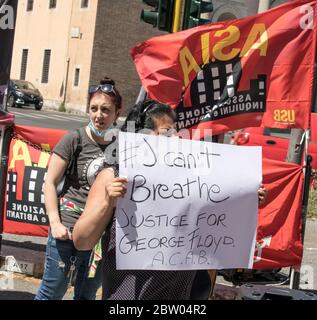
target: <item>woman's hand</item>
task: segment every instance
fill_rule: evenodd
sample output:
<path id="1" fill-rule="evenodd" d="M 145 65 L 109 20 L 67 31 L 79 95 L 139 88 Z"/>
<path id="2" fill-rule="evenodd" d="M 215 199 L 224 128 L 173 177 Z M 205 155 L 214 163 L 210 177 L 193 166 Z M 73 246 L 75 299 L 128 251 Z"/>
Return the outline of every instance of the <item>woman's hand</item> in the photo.
<path id="1" fill-rule="evenodd" d="M 261 184 L 259 189 L 258 190 L 258 196 L 259 206 L 261 206 L 265 203 L 267 196 L 267 191 L 263 184 Z"/>
<path id="2" fill-rule="evenodd" d="M 51 233 L 54 239 L 63 240 L 71 240 L 72 238 L 72 237 L 71 233 L 68 228 L 65 227 L 62 223 L 58 222 L 51 224 Z"/>
<path id="3" fill-rule="evenodd" d="M 106 190 L 110 198 L 116 199 L 120 197 L 124 197 L 125 194 L 127 190 L 126 183 L 127 183 L 127 179 L 123 177 L 115 177 L 117 178 L 113 178 L 107 185 L 106 183 Z"/>

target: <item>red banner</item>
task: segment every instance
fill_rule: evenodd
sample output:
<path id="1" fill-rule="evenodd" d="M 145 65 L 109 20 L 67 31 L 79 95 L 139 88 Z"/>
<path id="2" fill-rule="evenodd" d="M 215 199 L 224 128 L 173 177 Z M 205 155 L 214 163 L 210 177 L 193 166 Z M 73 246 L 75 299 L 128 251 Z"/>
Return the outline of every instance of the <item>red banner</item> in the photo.
<path id="1" fill-rule="evenodd" d="M 43 186 L 50 156 L 49 149 L 50 151 L 65 133 L 65 130 L 58 130 L 43 128 L 20 126 L 15 126 L 15 136 L 11 141 L 9 155 L 7 181 L 7 189 L 4 222 L 4 232 L 8 233 L 25 235 L 40 236 L 46 237 L 48 232 L 48 226 L 49 222 L 45 211 L 43 190 Z"/>
<path id="2" fill-rule="evenodd" d="M 302 238 L 302 208 L 301 203 L 303 188 L 303 175 L 302 166 L 295 164 L 279 161 L 267 159 L 263 159 L 263 182 L 268 191 L 268 198 L 265 207 L 259 210 L 259 217 L 257 231 L 257 241 L 254 262 L 254 269 L 265 269 L 285 267 L 301 264 L 303 251 Z"/>
<path id="3" fill-rule="evenodd" d="M 266 206 L 259 210 L 259 215 L 254 268 L 259 269 L 276 268 L 300 264 L 303 250 L 301 239 L 301 202 L 303 183 L 302 166 L 263 158 L 263 181 L 268 191 L 268 198 Z M 31 144 L 41 145 L 41 148 L 52 149 L 66 131 L 58 130 L 17 126 L 15 130 L 17 137 L 12 139 L 10 147 L 6 202 L 4 225 L 4 232 L 16 234 L 47 237 L 48 225 L 48 219 L 45 211 L 43 193 L 42 189 L 49 160 L 49 153 L 40 150 Z"/>
<path id="4" fill-rule="evenodd" d="M 246 127 L 257 126 L 284 128 L 301 128 L 305 129 L 309 127 L 309 116 L 312 106 L 312 100 L 316 39 L 316 0 L 297 0 L 282 5 L 260 14 L 238 20 L 226 21 L 201 26 L 177 33 L 152 38 L 130 50 L 143 85 L 150 97 L 174 107 L 178 118 L 177 129 L 212 129 L 215 134 Z M 203 131 L 198 137 L 203 137 Z"/>

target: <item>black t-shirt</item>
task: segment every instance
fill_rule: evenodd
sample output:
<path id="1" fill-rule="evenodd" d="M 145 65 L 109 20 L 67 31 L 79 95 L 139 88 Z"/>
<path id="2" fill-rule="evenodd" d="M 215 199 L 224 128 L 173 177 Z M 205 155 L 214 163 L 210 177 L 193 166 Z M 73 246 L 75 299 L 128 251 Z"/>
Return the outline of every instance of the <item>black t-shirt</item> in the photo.
<path id="1" fill-rule="evenodd" d="M 81 145 L 82 149 L 79 154 L 77 161 L 77 165 L 74 174 L 70 174 L 66 176 L 65 187 L 63 195 L 65 198 L 81 208 L 84 208 L 89 191 L 97 175 L 102 168 L 115 165 L 116 161 L 116 144 L 114 141 L 106 145 L 98 144 L 94 141 L 90 139 L 86 132 L 85 128 L 80 128 L 79 133 L 81 137 Z M 62 138 L 54 148 L 53 152 L 68 162 L 70 161 L 72 153 L 75 151 L 78 140 L 76 132 L 75 131 L 67 134 Z M 68 227 L 73 227 L 80 215 L 77 211 L 72 212 L 68 211 L 61 211 L 61 222 Z"/>

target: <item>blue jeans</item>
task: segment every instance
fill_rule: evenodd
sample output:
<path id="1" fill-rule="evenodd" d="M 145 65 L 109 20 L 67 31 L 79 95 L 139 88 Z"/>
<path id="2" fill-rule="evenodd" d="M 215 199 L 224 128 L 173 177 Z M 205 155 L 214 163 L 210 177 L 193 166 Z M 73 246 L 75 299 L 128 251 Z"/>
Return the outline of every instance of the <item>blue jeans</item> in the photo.
<path id="1" fill-rule="evenodd" d="M 41 285 L 34 300 L 61 300 L 66 292 L 67 291 L 70 278 L 68 274 L 73 261 L 76 275 L 74 287 L 74 300 L 95 300 L 97 291 L 101 286 L 102 278 L 102 262 L 99 263 L 96 274 L 94 278 L 88 278 L 89 262 L 91 251 L 78 251 L 74 246 L 73 241 L 69 240 L 56 240 L 49 234 L 46 250 L 45 267 L 44 273 Z"/>

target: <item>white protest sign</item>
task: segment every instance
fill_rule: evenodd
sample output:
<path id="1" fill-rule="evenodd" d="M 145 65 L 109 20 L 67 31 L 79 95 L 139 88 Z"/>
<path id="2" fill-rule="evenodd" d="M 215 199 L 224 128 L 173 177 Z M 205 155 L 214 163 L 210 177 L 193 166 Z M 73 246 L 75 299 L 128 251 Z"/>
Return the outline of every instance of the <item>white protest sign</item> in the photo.
<path id="1" fill-rule="evenodd" d="M 242 147 L 158 136 L 119 132 L 119 150 L 120 176 L 128 177 L 128 186 L 125 198 L 118 201 L 116 212 L 116 261 L 117 269 L 178 270 L 240 268 L 252 268 L 253 262 L 258 211 L 258 200 L 257 191 L 262 179 L 261 147 Z"/>

